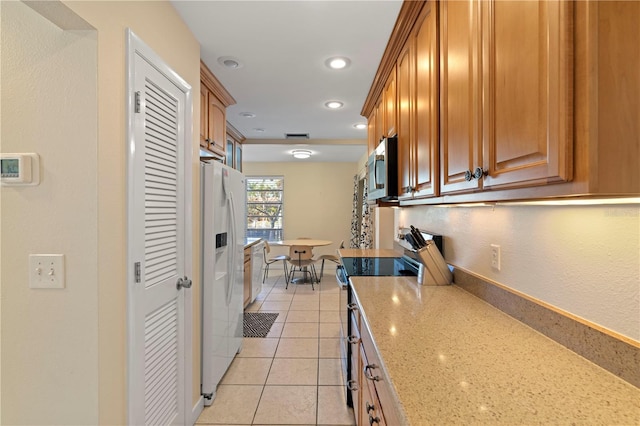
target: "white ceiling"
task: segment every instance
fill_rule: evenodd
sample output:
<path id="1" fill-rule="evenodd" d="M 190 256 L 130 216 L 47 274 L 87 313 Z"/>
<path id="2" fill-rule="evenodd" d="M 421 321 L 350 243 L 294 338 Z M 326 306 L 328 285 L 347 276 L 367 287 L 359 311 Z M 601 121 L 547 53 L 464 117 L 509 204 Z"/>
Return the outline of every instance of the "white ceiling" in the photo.
<path id="1" fill-rule="evenodd" d="M 227 120 L 247 138 L 246 144 L 269 143 L 272 149 L 245 147 L 244 160 L 255 162 L 254 153 L 270 157 L 287 148 L 284 133 L 308 133 L 311 137 L 307 143 L 325 157 L 331 155 L 338 160 L 353 152 L 349 145 L 334 146 L 332 141 L 339 140 L 349 144 L 366 144 L 366 130 L 354 129 L 354 123 L 367 123 L 360 113 L 402 4 L 402 0 L 352 0 L 317 1 L 303 0 L 273 1 L 209 1 L 171 0 L 173 5 L 201 44 L 201 58 L 238 103 L 227 108 Z M 351 61 L 350 67 L 340 70 L 332 70 L 325 66 L 325 61 L 332 56 L 347 56 Z M 225 68 L 217 61 L 221 57 L 232 57 L 240 61 L 242 67 L 234 69 Z M 329 110 L 323 104 L 331 100 L 343 101 L 344 107 L 339 110 Z M 244 111 L 256 114 L 252 119 L 241 116 Z M 277 161 L 288 161 L 292 155 L 286 154 Z M 265 129 L 261 133 L 253 129 Z"/>
<path id="2" fill-rule="evenodd" d="M 355 145 L 339 145 L 297 144 L 293 145 L 277 144 L 248 144 L 243 146 L 243 162 L 284 162 L 288 161 L 309 162 L 356 162 L 360 160 L 367 150 L 367 146 L 363 144 Z M 292 152 L 295 149 L 302 149 L 312 151 L 312 156 L 307 159 L 293 159 Z"/>

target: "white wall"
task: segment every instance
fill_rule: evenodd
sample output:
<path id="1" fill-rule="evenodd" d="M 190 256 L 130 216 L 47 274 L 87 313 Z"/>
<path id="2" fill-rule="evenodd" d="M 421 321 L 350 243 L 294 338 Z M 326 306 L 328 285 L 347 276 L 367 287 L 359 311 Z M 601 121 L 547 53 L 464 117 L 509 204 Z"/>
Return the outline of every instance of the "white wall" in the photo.
<path id="1" fill-rule="evenodd" d="M 37 152 L 41 161 L 41 185 L 29 187 L 1 187 L 2 372 L 2 424 L 96 424 L 98 420 L 98 380 L 97 177 L 97 44 L 95 31 L 63 31 L 21 2 L 2 2 L 1 17 L 1 105 L 1 152 Z M 28 289 L 28 254 L 59 253 L 65 255 L 66 288 L 58 290 Z"/>
<path id="2" fill-rule="evenodd" d="M 35 24 L 27 25 L 22 15 L 17 18 L 7 12 L 25 4 L 2 1 L 2 150 L 38 151 L 43 155 L 44 182 L 34 190 L 2 190 L 2 364 L 2 422 L 6 424 L 126 424 L 127 380 L 126 345 L 126 229 L 125 57 L 125 29 L 130 28 L 193 88 L 193 117 L 199 117 L 199 44 L 168 1 L 66 1 L 60 5 L 71 10 L 97 31 L 91 40 L 92 57 L 77 52 L 87 48 L 82 34 L 57 32 L 41 19 Z M 26 291 L 26 253 L 63 252 L 67 257 L 68 287 L 60 292 Z M 200 363 L 199 338 L 199 298 L 194 297 L 193 312 L 194 329 L 192 382 L 191 393 L 195 404 L 199 397 Z M 191 144 L 193 155 L 192 174 L 193 183 L 192 205 L 199 205 L 199 141 L 196 129 Z M 199 209 L 193 209 L 192 253 L 199 252 Z M 195 255 L 193 264 L 187 266 L 188 275 L 194 278 L 193 295 L 199 294 L 199 259 Z M 13 53 L 21 62 L 9 61 L 4 46 L 9 29 L 15 32 Z M 5 126 L 14 120 L 19 137 L 14 137 Z M 93 104 L 78 106 L 84 95 L 93 95 Z M 87 88 L 85 71 L 91 70 L 91 88 Z M 5 68 L 16 64 L 12 75 L 5 74 Z M 24 111 L 14 110 L 22 107 L 21 102 L 29 102 Z M 44 8 L 55 7 L 56 1 L 49 1 Z"/>
<path id="3" fill-rule="evenodd" d="M 448 263 L 458 266 L 550 304 L 565 311 L 640 342 L 640 206 L 633 205 L 575 206 L 541 206 L 419 207 L 403 208 L 399 214 L 399 225 L 404 226 L 413 225 L 445 236 L 445 257 Z M 501 271 L 494 271 L 490 265 L 490 244 L 499 244 L 501 248 Z"/>
<path id="4" fill-rule="evenodd" d="M 284 176 L 284 213 L 283 231 L 285 240 L 303 236 L 331 240 L 334 244 L 324 247 L 314 247 L 314 255 L 333 254 L 342 239 L 348 245 L 350 237 L 353 193 L 353 180 L 357 170 L 357 163 L 293 162 L 271 163 L 244 162 L 243 173 L 248 176 Z M 274 252 L 285 253 L 285 249 L 273 247 Z"/>

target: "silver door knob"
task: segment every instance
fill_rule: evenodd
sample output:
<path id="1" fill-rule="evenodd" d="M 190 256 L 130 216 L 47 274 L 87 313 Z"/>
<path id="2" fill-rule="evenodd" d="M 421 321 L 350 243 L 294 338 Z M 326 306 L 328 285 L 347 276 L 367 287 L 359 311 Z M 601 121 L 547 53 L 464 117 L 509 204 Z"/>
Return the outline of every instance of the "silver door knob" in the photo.
<path id="1" fill-rule="evenodd" d="M 180 290 L 182 288 L 191 288 L 192 285 L 192 281 L 185 276 L 184 278 L 179 278 L 176 284 L 177 291 L 178 290 Z"/>

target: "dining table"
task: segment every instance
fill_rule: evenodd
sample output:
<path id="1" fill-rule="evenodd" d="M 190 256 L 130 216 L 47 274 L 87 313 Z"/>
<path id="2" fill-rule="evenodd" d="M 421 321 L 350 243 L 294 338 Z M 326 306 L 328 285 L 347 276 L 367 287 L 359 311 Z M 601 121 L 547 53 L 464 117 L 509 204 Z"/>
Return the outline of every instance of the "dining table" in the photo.
<path id="1" fill-rule="evenodd" d="M 291 239 L 276 241 L 272 242 L 271 245 L 276 246 L 286 246 L 290 247 L 295 246 L 301 246 L 308 247 L 311 249 L 314 247 L 331 245 L 333 241 L 327 240 L 308 238 L 298 238 L 296 239 Z M 306 283 L 306 274 L 303 274 L 303 278 L 297 278 L 293 281 L 296 283 Z"/>

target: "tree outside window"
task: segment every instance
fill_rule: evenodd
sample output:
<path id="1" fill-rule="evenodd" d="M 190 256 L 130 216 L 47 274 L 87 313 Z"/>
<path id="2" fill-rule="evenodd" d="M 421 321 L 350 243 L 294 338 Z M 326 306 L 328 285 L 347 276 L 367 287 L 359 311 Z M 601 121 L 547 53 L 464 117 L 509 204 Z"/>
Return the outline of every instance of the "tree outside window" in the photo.
<path id="1" fill-rule="evenodd" d="M 284 177 L 247 177 L 246 181 L 247 195 L 247 219 L 246 234 L 247 238 L 261 238 L 268 241 L 278 241 L 283 239 L 282 228 L 283 230 L 283 197 Z"/>

